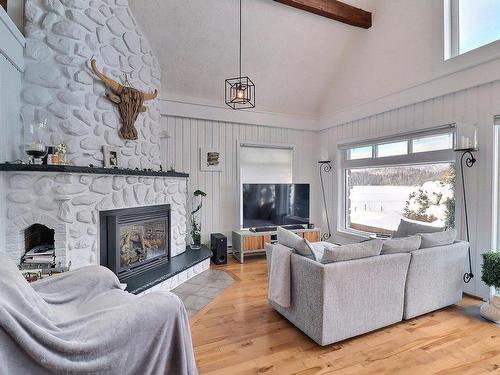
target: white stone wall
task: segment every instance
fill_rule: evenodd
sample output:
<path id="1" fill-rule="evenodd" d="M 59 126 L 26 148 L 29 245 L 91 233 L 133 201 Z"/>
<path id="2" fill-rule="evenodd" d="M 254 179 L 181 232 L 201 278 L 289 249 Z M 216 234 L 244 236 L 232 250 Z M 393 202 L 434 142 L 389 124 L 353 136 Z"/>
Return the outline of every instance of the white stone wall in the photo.
<path id="1" fill-rule="evenodd" d="M 98 237 L 99 211 L 111 209 L 158 204 L 171 204 L 171 255 L 175 256 L 186 250 L 186 179 L 179 178 L 94 175 L 60 174 L 36 172 L 9 173 L 5 174 L 8 181 L 6 189 L 7 209 L 7 240 L 6 251 L 17 263 L 24 252 L 24 230 L 36 222 L 55 230 L 55 244 L 57 261 L 67 265 L 70 260 L 73 269 L 92 264 L 99 264 L 99 241 Z"/>
<path id="2" fill-rule="evenodd" d="M 159 118 L 160 114 L 157 100 L 145 102 L 148 111 L 139 115 L 136 125 L 139 136 L 138 141 L 124 141 L 119 136 L 120 119 L 117 107 L 104 97 L 105 87 L 91 71 L 89 60 L 95 57 L 99 70 L 123 84 L 124 73 L 129 74 L 129 81 L 134 88 L 150 92 L 160 88 L 160 66 L 129 8 L 127 0 L 26 0 L 25 25 L 26 42 L 22 116 L 25 124 L 44 119 L 48 119 L 48 128 L 44 137 L 47 142 L 54 143 L 62 141 L 69 145 L 69 160 L 75 165 L 100 165 L 102 161 L 101 149 L 103 144 L 120 146 L 122 166 L 133 168 L 158 168 L 160 164 Z"/>

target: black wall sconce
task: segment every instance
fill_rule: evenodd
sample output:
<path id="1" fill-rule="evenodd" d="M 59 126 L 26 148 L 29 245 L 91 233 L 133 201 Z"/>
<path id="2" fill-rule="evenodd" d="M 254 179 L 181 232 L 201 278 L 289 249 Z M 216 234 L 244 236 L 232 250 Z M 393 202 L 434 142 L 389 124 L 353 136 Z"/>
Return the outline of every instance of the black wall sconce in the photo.
<path id="1" fill-rule="evenodd" d="M 322 192 L 324 207 L 326 216 L 326 220 L 328 229 L 328 232 L 323 234 L 322 236 L 322 240 L 326 241 L 332 237 L 329 218 L 327 205 L 325 192 L 324 185 L 323 173 L 327 173 L 331 171 L 332 169 L 331 161 L 327 160 L 329 161 L 320 161 L 318 162 L 319 166 L 320 177 Z"/>
<path id="2" fill-rule="evenodd" d="M 468 216 L 467 199 L 465 182 L 464 171 L 464 165 L 470 169 L 477 161 L 474 156 L 474 152 L 480 151 L 478 148 L 463 148 L 461 149 L 455 149 L 455 152 L 461 153 L 460 162 L 461 180 L 463 196 L 464 210 L 465 218 L 466 234 L 467 242 L 469 242 L 468 252 L 469 272 L 464 273 L 463 280 L 465 283 L 469 283 L 474 276 L 472 270 L 471 253 L 470 242 L 469 227 Z"/>

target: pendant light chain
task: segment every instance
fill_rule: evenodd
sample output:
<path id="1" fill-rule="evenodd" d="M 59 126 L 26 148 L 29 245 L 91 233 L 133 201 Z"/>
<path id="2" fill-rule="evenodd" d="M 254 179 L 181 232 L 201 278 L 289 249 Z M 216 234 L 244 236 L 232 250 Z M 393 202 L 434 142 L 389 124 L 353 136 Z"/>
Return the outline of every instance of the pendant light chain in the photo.
<path id="1" fill-rule="evenodd" d="M 240 0 L 239 17 L 239 77 L 241 80 L 242 74 L 242 0 Z"/>

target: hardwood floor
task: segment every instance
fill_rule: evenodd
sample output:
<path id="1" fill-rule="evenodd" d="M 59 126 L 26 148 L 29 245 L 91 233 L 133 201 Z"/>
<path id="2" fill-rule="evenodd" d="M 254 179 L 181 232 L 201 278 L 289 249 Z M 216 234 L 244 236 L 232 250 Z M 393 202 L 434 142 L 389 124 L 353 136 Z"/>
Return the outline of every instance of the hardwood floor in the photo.
<path id="1" fill-rule="evenodd" d="M 463 315 L 464 306 L 481 303 L 467 296 L 460 306 L 454 306 L 329 346 L 321 348 L 271 308 L 267 301 L 267 279 L 265 258 L 249 259 L 242 265 L 232 260 L 228 265 L 215 267 L 231 274 L 237 281 L 190 320 L 196 356 L 200 375 L 277 374 L 281 375 L 362 374 L 500 374 L 500 327 Z M 313 311 L 310 319 L 314 319 Z"/>

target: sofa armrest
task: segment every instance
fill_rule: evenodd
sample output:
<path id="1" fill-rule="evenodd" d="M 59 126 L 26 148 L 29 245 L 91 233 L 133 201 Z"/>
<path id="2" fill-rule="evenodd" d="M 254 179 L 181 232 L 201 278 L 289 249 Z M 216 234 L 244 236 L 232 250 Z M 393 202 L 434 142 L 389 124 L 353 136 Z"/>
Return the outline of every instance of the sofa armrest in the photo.
<path id="1" fill-rule="evenodd" d="M 271 305 L 297 327 L 318 343 L 321 343 L 322 331 L 322 321 L 323 317 L 321 313 L 323 301 L 323 275 L 324 265 L 315 261 L 297 254 L 291 254 L 291 307 L 285 308 L 271 301 Z M 279 244 L 266 245 L 266 250 L 268 273 L 272 262 L 271 255 L 274 246 L 284 246 Z"/>
<path id="2" fill-rule="evenodd" d="M 456 303 L 460 301 L 462 297 L 463 287 L 463 276 L 466 264 L 466 257 L 469 244 L 463 241 L 458 241 L 449 245 L 416 250 L 411 253 L 411 257 L 406 286 L 404 319 L 409 319 Z"/>

